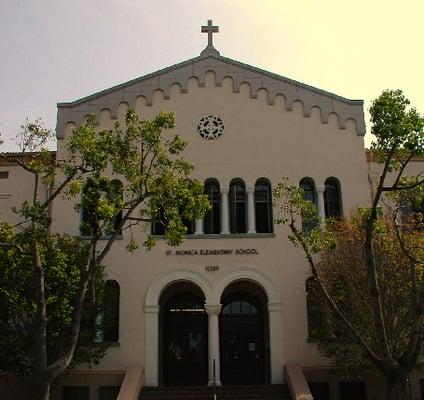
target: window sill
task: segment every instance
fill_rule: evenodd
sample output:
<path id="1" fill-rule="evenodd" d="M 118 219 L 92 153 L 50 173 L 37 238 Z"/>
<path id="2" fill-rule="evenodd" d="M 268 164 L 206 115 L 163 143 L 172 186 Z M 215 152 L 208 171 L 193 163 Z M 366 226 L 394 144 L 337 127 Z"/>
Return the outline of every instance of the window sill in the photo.
<path id="1" fill-rule="evenodd" d="M 103 235 L 99 237 L 99 240 L 108 240 L 112 238 L 112 235 Z M 93 236 L 89 236 L 79 235 L 79 239 L 84 240 L 90 240 L 94 237 Z M 123 235 L 117 235 L 115 238 L 115 240 L 123 240 Z"/>
<path id="2" fill-rule="evenodd" d="M 102 344 L 107 346 L 108 347 L 120 347 L 120 343 L 119 341 L 117 342 L 113 342 L 99 341 L 94 342 L 97 344 Z"/>
<path id="3" fill-rule="evenodd" d="M 240 233 L 238 234 L 195 234 L 185 235 L 185 239 L 229 239 L 250 238 L 275 238 L 277 234 L 273 233 L 246 233 L 242 234 Z M 155 239 L 164 240 L 164 235 L 152 235 Z"/>
<path id="4" fill-rule="evenodd" d="M 319 339 L 318 338 L 314 338 L 308 337 L 307 339 L 307 343 L 317 344 L 319 341 Z M 338 341 L 336 337 L 331 337 L 333 338 L 329 338 L 325 339 L 326 342 L 335 343 Z M 323 341 L 324 341 L 324 339 L 320 340 Z"/>
<path id="5" fill-rule="evenodd" d="M 110 347 L 120 347 L 120 343 L 119 341 L 117 342 L 102 342 L 105 344 Z"/>

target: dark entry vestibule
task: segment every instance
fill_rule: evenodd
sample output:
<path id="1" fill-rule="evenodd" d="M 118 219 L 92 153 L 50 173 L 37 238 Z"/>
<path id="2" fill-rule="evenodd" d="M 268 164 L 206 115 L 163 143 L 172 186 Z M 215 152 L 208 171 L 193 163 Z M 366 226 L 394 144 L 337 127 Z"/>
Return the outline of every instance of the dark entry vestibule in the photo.
<path id="1" fill-rule="evenodd" d="M 269 336 L 267 326 L 267 315 L 265 311 L 265 296 L 260 288 L 247 282 L 239 282 L 227 288 L 222 298 L 222 308 L 220 316 L 220 335 L 221 383 L 225 385 L 231 384 L 235 385 L 246 384 L 261 384 L 269 382 L 269 342 Z"/>
<path id="2" fill-rule="evenodd" d="M 189 386 L 212 384 L 211 371 L 208 371 L 208 344 L 211 338 L 219 342 L 219 349 L 216 381 L 225 385 L 263 384 L 270 383 L 269 324 L 266 306 L 267 302 L 266 296 L 261 288 L 248 281 L 238 281 L 227 288 L 222 295 L 219 319 L 219 329 L 208 331 L 208 320 L 209 306 L 205 307 L 205 299 L 201 289 L 191 283 L 181 282 L 169 286 L 161 295 L 160 308 L 160 384 L 167 386 Z M 209 359 L 209 370 L 213 364 Z M 218 315 L 216 321 L 218 327 Z"/>
<path id="3" fill-rule="evenodd" d="M 180 287 L 172 287 L 164 300 L 162 318 L 162 344 L 161 348 L 163 364 L 162 369 L 162 381 L 164 385 L 206 385 L 207 379 L 208 340 L 207 335 L 208 329 L 207 324 L 208 320 L 204 308 L 204 299 L 196 288 L 185 284 Z"/>

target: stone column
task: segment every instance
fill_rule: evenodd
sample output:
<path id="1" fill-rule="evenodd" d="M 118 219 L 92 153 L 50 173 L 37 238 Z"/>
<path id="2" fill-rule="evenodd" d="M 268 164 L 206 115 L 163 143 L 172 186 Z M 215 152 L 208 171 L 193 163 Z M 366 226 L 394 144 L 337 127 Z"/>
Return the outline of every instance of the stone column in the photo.
<path id="1" fill-rule="evenodd" d="M 158 369 L 159 361 L 159 309 L 160 309 L 159 305 L 144 305 L 145 321 L 145 386 L 158 386 L 159 382 L 159 367 Z"/>
<path id="2" fill-rule="evenodd" d="M 222 305 L 220 304 L 205 304 L 205 309 L 208 315 L 208 386 L 214 385 L 214 368 L 213 370 L 214 361 L 215 359 L 215 383 L 217 386 L 221 386 L 220 375 L 220 356 L 219 333 L 219 315 Z"/>
<path id="3" fill-rule="evenodd" d="M 255 224 L 256 226 L 255 215 L 255 204 L 254 197 L 255 189 L 253 188 L 247 188 L 247 195 L 248 215 L 248 233 L 256 233 Z"/>
<path id="4" fill-rule="evenodd" d="M 325 215 L 324 196 L 325 186 L 318 187 L 317 185 L 316 189 L 317 195 L 317 203 L 318 213 L 320 221 L 320 225 L 321 229 L 325 229 Z"/>
<path id="5" fill-rule="evenodd" d="M 282 303 L 268 303 L 269 320 L 270 350 L 271 379 L 271 384 L 281 384 L 283 381 L 283 363 L 282 346 L 283 342 L 282 333 L 283 328 L 282 325 Z"/>
<path id="6" fill-rule="evenodd" d="M 227 188 L 221 188 L 221 233 L 224 234 L 228 234 L 230 233 L 229 226 L 229 206 L 228 195 L 229 189 Z"/>
<path id="7" fill-rule="evenodd" d="M 195 224 L 195 235 L 199 235 L 203 234 L 203 220 L 201 219 L 196 219 Z"/>

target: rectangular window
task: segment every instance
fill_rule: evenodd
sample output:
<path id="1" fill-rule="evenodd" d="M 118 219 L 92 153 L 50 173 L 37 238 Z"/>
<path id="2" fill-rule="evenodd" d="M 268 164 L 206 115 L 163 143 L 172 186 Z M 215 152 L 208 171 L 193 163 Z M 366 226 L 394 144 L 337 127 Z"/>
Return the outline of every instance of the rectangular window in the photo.
<path id="1" fill-rule="evenodd" d="M 342 400 L 367 400 L 366 391 L 366 387 L 364 382 L 340 382 L 339 385 L 340 396 L 338 397 Z"/>
<path id="2" fill-rule="evenodd" d="M 330 400 L 330 396 L 329 383 L 327 382 L 309 382 L 308 384 L 312 395 L 314 400 Z"/>
<path id="3" fill-rule="evenodd" d="M 64 386 L 62 389 L 62 400 L 89 400 L 89 387 L 87 386 Z"/>
<path id="4" fill-rule="evenodd" d="M 98 399 L 101 400 L 116 400 L 118 396 L 120 390 L 120 386 L 100 386 L 98 392 Z"/>
<path id="5" fill-rule="evenodd" d="M 0 179 L 8 179 L 9 175 L 9 171 L 0 171 Z"/>

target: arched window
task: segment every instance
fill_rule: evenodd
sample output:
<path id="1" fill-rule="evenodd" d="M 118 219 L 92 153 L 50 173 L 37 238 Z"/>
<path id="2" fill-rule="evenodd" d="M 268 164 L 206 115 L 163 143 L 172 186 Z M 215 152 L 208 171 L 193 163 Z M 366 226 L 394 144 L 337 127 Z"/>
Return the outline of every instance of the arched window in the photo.
<path id="1" fill-rule="evenodd" d="M 109 235 L 117 233 L 121 235 L 122 231 L 120 227 L 122 220 L 123 187 L 121 181 L 115 179 L 109 182 L 106 180 L 96 183 L 89 179 L 84 188 L 82 194 L 82 199 L 81 218 L 80 231 L 81 235 L 87 236 L 94 235 L 98 229 L 105 235 Z M 98 219 L 97 212 L 98 203 L 101 198 L 105 198 L 114 204 L 119 211 L 117 213 L 111 220 L 106 221 Z"/>
<path id="2" fill-rule="evenodd" d="M 165 215 L 164 210 L 161 206 L 158 212 L 154 217 L 152 220 L 151 227 L 151 233 L 154 235 L 164 235 L 166 230 L 167 222 Z"/>
<path id="3" fill-rule="evenodd" d="M 304 199 L 309 201 L 312 202 L 316 207 L 317 205 L 317 200 L 315 186 L 314 181 L 310 178 L 302 178 L 299 184 L 299 187 L 304 190 L 303 191 L 304 195 Z M 302 220 L 302 228 L 303 230 L 307 230 L 314 229 L 317 225 L 317 221 L 309 221 L 307 222 Z"/>
<path id="4" fill-rule="evenodd" d="M 110 188 L 107 195 L 109 199 L 115 202 L 117 200 L 123 201 L 123 186 L 120 180 L 115 179 L 110 182 Z M 106 234 L 112 234 L 116 232 L 119 234 L 122 234 L 122 228 L 119 227 L 122 221 L 122 209 L 120 209 L 113 219 L 109 223 L 107 229 Z"/>
<path id="5" fill-rule="evenodd" d="M 255 208 L 256 228 L 256 232 L 261 233 L 269 233 L 273 232 L 272 210 L 271 185 L 267 179 L 262 178 L 258 179 L 255 185 Z"/>
<path id="6" fill-rule="evenodd" d="M 231 181 L 230 186 L 229 194 L 230 198 L 230 229 L 231 233 L 247 233 L 247 225 L 246 221 L 247 217 L 246 200 L 246 194 L 244 182 L 240 179 L 235 179 Z"/>
<path id="7" fill-rule="evenodd" d="M 168 220 L 165 214 L 164 207 L 159 207 L 159 210 L 156 215 L 153 219 L 151 225 L 151 233 L 154 235 L 164 235 L 169 221 Z M 194 234 L 195 228 L 195 222 L 183 218 L 182 221 L 186 229 L 186 234 Z"/>
<path id="8" fill-rule="evenodd" d="M 206 195 L 208 195 L 211 207 L 210 211 L 205 215 L 204 220 L 204 234 L 219 234 L 221 231 L 221 220 L 220 222 L 221 214 L 221 200 L 219 183 L 214 179 L 208 179 L 205 183 L 204 191 Z"/>
<path id="9" fill-rule="evenodd" d="M 86 236 L 93 235 L 96 229 L 96 223 L 94 218 L 93 211 L 90 207 L 92 203 L 87 202 L 89 198 L 96 196 L 97 192 L 98 192 L 95 185 L 93 181 L 89 179 L 86 183 L 82 192 L 82 196 L 80 216 L 80 234 Z"/>
<path id="10" fill-rule="evenodd" d="M 306 297 L 307 311 L 308 333 L 308 338 L 313 340 L 318 338 L 323 331 L 324 323 L 322 308 L 318 292 L 318 285 L 316 280 L 312 276 L 306 280 Z"/>
<path id="11" fill-rule="evenodd" d="M 329 178 L 325 181 L 324 202 L 325 210 L 325 214 L 326 218 L 330 218 L 335 217 L 333 218 L 341 217 L 342 213 L 341 194 L 340 185 L 337 179 L 333 178 Z"/>
<path id="12" fill-rule="evenodd" d="M 183 224 L 185 225 L 186 229 L 186 234 L 194 234 L 195 232 L 195 221 L 191 221 L 187 219 L 183 218 Z"/>
<path id="13" fill-rule="evenodd" d="M 108 342 L 119 342 L 119 314 L 120 292 L 120 288 L 118 282 L 114 280 L 107 280 L 105 284 L 104 292 L 103 309 L 103 341 Z"/>

